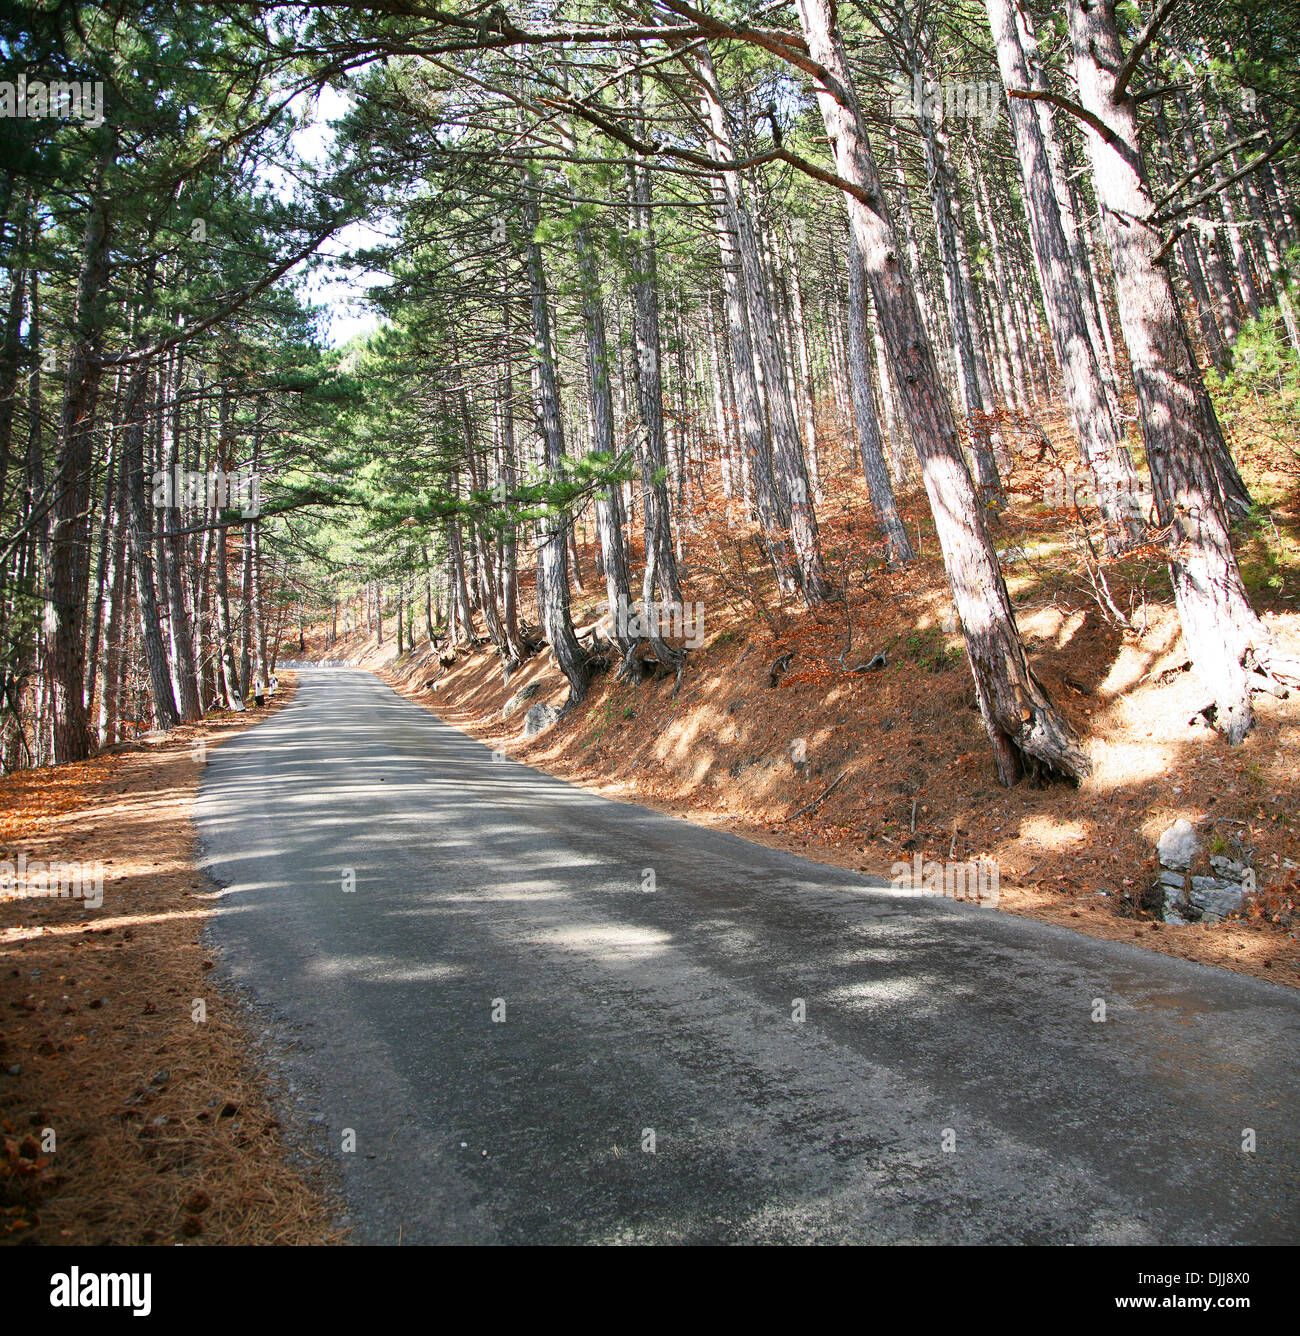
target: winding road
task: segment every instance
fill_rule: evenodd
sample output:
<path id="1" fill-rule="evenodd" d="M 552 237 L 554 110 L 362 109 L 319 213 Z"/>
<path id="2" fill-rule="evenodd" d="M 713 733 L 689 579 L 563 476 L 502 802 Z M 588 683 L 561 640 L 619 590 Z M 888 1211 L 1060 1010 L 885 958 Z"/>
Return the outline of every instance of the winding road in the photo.
<path id="1" fill-rule="evenodd" d="M 867 879 L 583 791 L 494 754 L 358 669 L 305 668 L 290 705 L 210 753 L 196 811 L 206 867 L 223 889 L 207 931 L 225 977 L 243 993 L 281 1062 L 309 1135 L 336 1159 L 355 1241 L 379 1243 L 1295 1243 L 1300 1240 L 1300 998 L 1288 989 L 970 905 L 898 896 Z"/>

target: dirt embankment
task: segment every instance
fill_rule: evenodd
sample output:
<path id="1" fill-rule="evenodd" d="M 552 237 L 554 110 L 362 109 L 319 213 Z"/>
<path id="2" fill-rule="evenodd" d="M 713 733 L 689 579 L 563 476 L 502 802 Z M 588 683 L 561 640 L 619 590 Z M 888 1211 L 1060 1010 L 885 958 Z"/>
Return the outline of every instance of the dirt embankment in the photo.
<path id="1" fill-rule="evenodd" d="M 81 899 L 32 897 L 0 900 L 0 1239 L 13 1243 L 312 1243 L 338 1240 L 326 1174 L 287 1146 L 272 1104 L 271 1079 L 257 1063 L 233 1005 L 215 988 L 199 932 L 221 891 L 196 868 L 192 811 L 206 750 L 288 702 L 294 686 L 287 672 L 267 708 L 220 716 L 87 762 L 16 774 L 0 781 L 0 863 L 23 861 L 27 872 L 52 859 L 102 870 L 102 905 L 83 883 Z"/>
<path id="2" fill-rule="evenodd" d="M 399 658 L 392 643 L 356 635 L 328 644 L 317 634 L 308 654 L 375 668 L 400 692 L 495 748 L 606 796 L 629 800 L 827 863 L 885 876 L 911 860 L 991 860 L 1001 876 L 998 912 L 1014 913 L 1300 987 L 1300 942 L 1293 914 L 1300 897 L 1296 807 L 1300 702 L 1260 697 L 1257 727 L 1244 745 L 1231 749 L 1209 728 L 1188 723 L 1199 697 L 1169 606 L 1146 605 L 1141 634 L 1123 633 L 1087 607 L 1055 599 L 1019 614 L 1034 670 L 1086 741 L 1096 772 L 1082 789 L 998 786 L 957 633 L 934 583 L 918 576 L 859 607 L 855 662 L 885 648 L 886 668 L 851 676 L 833 665 L 843 638 L 842 614 L 778 639 L 724 616 L 711 618 L 704 646 L 692 652 L 680 693 L 673 699 L 671 678 L 635 686 L 597 676 L 588 699 L 536 739 L 523 738 L 525 711 L 535 703 L 564 704 L 566 686 L 547 651 L 526 663 L 507 683 L 489 646 L 443 667 L 426 643 Z M 1204 857 L 1229 845 L 1249 849 L 1260 892 L 1244 914 L 1217 926 L 1165 924 L 1146 901 L 1156 879 L 1155 841 L 1179 817 L 1191 820 L 1202 834 Z M 1267 623 L 1283 646 L 1300 646 L 1300 615 L 1269 612 Z M 768 671 L 776 655 L 797 644 L 789 670 L 774 689 Z M 575 608 L 575 620 L 600 615 L 595 597 Z"/>

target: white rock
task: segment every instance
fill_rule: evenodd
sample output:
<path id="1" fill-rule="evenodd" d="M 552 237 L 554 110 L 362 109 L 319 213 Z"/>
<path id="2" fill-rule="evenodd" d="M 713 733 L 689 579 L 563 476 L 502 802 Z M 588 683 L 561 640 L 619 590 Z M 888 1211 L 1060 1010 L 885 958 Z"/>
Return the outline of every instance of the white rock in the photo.
<path id="1" fill-rule="evenodd" d="M 525 738 L 532 738 L 547 730 L 559 719 L 559 713 L 553 706 L 544 703 L 532 706 L 528 711 L 525 717 L 524 734 Z"/>
<path id="2" fill-rule="evenodd" d="M 1160 863 L 1165 867 L 1177 869 L 1187 869 L 1199 849 L 1199 839 L 1191 823 L 1185 819 L 1179 819 L 1162 834 L 1158 842 L 1157 850 Z"/>

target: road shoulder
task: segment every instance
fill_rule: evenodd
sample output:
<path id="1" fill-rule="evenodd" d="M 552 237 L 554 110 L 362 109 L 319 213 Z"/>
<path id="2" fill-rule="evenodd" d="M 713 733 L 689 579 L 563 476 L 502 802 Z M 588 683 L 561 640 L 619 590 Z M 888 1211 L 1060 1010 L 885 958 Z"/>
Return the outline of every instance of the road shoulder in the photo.
<path id="1" fill-rule="evenodd" d="M 218 990 L 201 932 L 220 891 L 197 867 L 193 810 L 207 752 L 289 704 L 294 690 L 292 674 L 281 674 L 281 690 L 265 708 L 210 719 L 85 763 L 17 774 L 0 782 L 0 861 L 102 863 L 102 906 L 92 908 L 91 898 L 15 898 L 0 902 L 0 1239 L 14 1244 L 302 1244 L 340 1241 L 337 1200 L 329 1169 L 292 1146 L 281 1124 L 273 1076 L 260 1059 L 235 1003 Z"/>

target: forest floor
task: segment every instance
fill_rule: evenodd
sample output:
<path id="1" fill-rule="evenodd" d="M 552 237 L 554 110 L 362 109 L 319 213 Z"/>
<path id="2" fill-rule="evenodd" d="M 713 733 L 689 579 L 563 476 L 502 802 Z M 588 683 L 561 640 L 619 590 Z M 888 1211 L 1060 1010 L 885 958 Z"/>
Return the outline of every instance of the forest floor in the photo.
<path id="1" fill-rule="evenodd" d="M 821 509 L 827 563 L 852 591 L 848 600 L 817 611 L 782 610 L 766 595 L 737 535 L 744 520 L 715 496 L 684 516 L 694 550 L 712 558 L 684 569 L 685 597 L 702 608 L 703 645 L 691 651 L 678 695 L 671 676 L 635 685 L 600 674 L 582 704 L 534 740 L 523 738 L 524 714 L 533 703 L 564 704 L 568 690 L 547 649 L 504 682 L 490 644 L 443 667 L 427 641 L 398 658 L 389 621 L 387 638 L 314 632 L 306 656 L 376 668 L 397 690 L 496 749 L 597 793 L 638 803 L 811 859 L 888 878 L 912 859 L 997 862 L 1000 909 L 1300 988 L 1300 698 L 1256 697 L 1256 729 L 1235 749 L 1193 715 L 1201 695 L 1182 646 L 1165 567 L 1155 549 L 1098 567 L 1071 513 L 1040 505 L 1042 475 L 1029 470 L 1012 480 L 1010 504 L 994 531 L 1032 667 L 1085 742 L 1095 771 L 1082 787 L 999 787 L 964 655 L 923 493 L 906 494 L 901 505 L 922 545 L 917 565 L 892 574 L 872 552 L 860 518 L 869 514 L 859 478 L 839 477 Z M 1250 452 L 1248 481 L 1270 508 L 1237 532 L 1239 557 L 1252 597 L 1283 654 L 1300 654 L 1300 494 L 1290 453 Z M 1194 822 L 1202 836 L 1202 859 L 1229 848 L 1248 850 L 1258 887 L 1243 913 L 1217 926 L 1165 924 L 1156 910 L 1156 841 L 1180 817 Z M 579 524 L 577 548 L 585 590 L 574 600 L 574 624 L 598 620 L 606 604 L 593 549 Z M 796 654 L 777 687 L 770 685 L 770 665 L 788 649 Z M 887 667 L 855 675 L 846 671 L 885 651 Z M 529 695 L 504 719 L 502 710 L 525 687 Z M 1114 611 L 1097 596 L 1101 571 Z"/>
<path id="2" fill-rule="evenodd" d="M 200 931 L 221 892 L 197 867 L 192 813 L 206 751 L 288 703 L 293 694 L 293 674 L 280 674 L 280 689 L 264 708 L 216 715 L 163 736 L 150 736 L 84 763 L 21 772 L 0 781 L 0 860 L 50 860 L 103 864 L 102 907 L 70 898 L 0 899 L 0 1240 L 12 1243 L 205 1244 L 323 1243 L 337 1241 L 328 1171 L 286 1145 L 276 1113 L 270 1068 L 259 1061 L 234 1003 L 214 987 Z"/>

